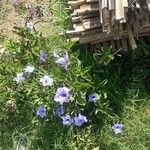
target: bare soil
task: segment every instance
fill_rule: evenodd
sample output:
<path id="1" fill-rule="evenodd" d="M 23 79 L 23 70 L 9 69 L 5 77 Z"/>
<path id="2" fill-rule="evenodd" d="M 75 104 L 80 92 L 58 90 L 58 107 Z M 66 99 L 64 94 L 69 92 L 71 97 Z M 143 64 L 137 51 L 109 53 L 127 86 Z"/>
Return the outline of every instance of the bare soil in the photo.
<path id="1" fill-rule="evenodd" d="M 11 31 L 13 31 L 13 27 L 16 26 L 22 27 L 25 26 L 25 22 L 28 20 L 30 20 L 35 24 L 36 30 L 40 30 L 38 31 L 43 32 L 45 31 L 44 28 L 48 28 L 50 26 L 51 14 L 48 7 L 49 7 L 50 1 L 51 0 L 18 0 L 18 4 L 15 8 L 10 1 L 11 0 L 0 0 L 0 43 L 4 42 L 5 40 L 12 39 L 17 39 L 17 36 Z M 40 13 L 37 12 L 38 8 L 40 8 Z"/>

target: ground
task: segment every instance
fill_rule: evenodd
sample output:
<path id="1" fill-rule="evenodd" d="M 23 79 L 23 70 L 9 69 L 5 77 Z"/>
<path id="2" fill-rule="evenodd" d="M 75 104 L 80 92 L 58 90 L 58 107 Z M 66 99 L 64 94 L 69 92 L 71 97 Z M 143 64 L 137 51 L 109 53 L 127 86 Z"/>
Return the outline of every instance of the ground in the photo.
<path id="1" fill-rule="evenodd" d="M 32 19 L 33 23 L 36 23 L 35 28 L 36 26 L 37 31 L 42 32 L 44 33 L 42 34 L 46 34 L 48 30 L 51 27 L 50 24 L 52 18 L 51 14 L 49 10 L 49 5 L 47 5 L 49 2 L 49 0 L 20 0 L 21 6 L 17 7 L 19 6 L 13 7 L 9 0 L 2 0 L 4 1 L 0 1 L 0 30 L 1 34 L 0 36 L 1 42 L 5 40 L 3 39 L 14 39 L 18 37 L 11 31 L 13 31 L 13 27 L 16 26 L 22 27 L 25 26 L 25 23 L 33 13 L 33 17 Z M 36 14 L 35 15 L 35 10 L 37 6 L 41 6 L 41 11 L 43 11 L 44 16 L 38 18 Z"/>

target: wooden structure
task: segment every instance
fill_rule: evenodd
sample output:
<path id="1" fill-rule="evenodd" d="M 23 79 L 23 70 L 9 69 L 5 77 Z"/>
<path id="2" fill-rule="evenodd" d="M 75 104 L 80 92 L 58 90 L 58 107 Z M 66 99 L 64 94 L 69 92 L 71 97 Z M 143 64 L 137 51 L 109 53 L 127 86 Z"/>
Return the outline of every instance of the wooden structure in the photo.
<path id="1" fill-rule="evenodd" d="M 68 4 L 73 25 L 72 29 L 65 32 L 68 38 L 72 40 L 73 41 L 77 41 L 80 43 L 86 43 L 99 44 L 102 46 L 107 46 L 112 45 L 115 49 L 126 48 L 130 45 L 131 48 L 134 49 L 137 47 L 136 44 L 136 39 L 137 39 L 142 36 L 149 36 L 150 34 L 150 0 L 68 0 Z"/>

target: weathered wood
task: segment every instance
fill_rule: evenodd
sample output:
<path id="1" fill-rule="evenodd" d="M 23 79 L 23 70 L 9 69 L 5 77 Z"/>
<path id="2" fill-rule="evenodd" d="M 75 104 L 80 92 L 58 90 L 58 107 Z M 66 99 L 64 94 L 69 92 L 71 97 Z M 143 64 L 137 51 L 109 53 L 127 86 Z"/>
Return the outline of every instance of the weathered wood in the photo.
<path id="1" fill-rule="evenodd" d="M 99 17 L 95 18 L 93 18 L 82 21 L 83 23 L 83 27 L 84 25 L 85 30 L 90 29 L 92 29 L 97 28 L 101 26 L 99 19 Z"/>
<path id="2" fill-rule="evenodd" d="M 110 34 L 106 35 L 108 34 L 101 32 L 103 33 L 100 33 L 92 35 L 85 37 L 81 37 L 79 40 L 79 42 L 83 44 L 86 43 L 90 43 L 100 40 L 100 41 L 104 41 L 104 42 L 108 40 L 103 40 L 107 38 L 108 39 L 112 39 L 109 37 L 113 36 Z"/>
<path id="3" fill-rule="evenodd" d="M 101 4 L 101 6 L 102 4 L 101 9 L 108 8 L 108 1 L 106 0 L 102 0 Z"/>
<path id="4" fill-rule="evenodd" d="M 75 4 L 75 6 L 84 4 L 85 3 L 95 3 L 99 1 L 97 0 L 78 0 L 74 1 L 68 1 L 68 5 L 70 5 L 74 6 Z"/>
<path id="5" fill-rule="evenodd" d="M 83 23 L 78 23 L 80 24 L 74 24 L 73 27 L 75 31 L 80 32 L 85 31 L 84 26 L 83 28 Z"/>
<path id="6" fill-rule="evenodd" d="M 137 47 L 134 37 L 134 36 L 131 29 L 130 25 L 127 23 L 128 33 L 129 37 L 129 41 L 132 49 L 136 49 Z"/>
<path id="7" fill-rule="evenodd" d="M 101 27 L 96 29 L 95 29 L 83 32 L 82 33 L 82 37 L 93 35 L 98 33 L 102 33 L 102 28 Z"/>
<path id="8" fill-rule="evenodd" d="M 149 10 L 150 12 L 150 0 L 147 0 L 148 11 Z"/>
<path id="9" fill-rule="evenodd" d="M 98 13 L 94 13 L 82 16 L 76 16 L 71 18 L 73 23 L 77 23 L 81 22 L 86 19 L 94 18 L 95 17 L 99 17 L 99 13 L 97 12 Z"/>
<path id="10" fill-rule="evenodd" d="M 109 2 L 108 6 L 109 10 L 114 10 L 115 8 L 115 0 L 110 0 L 107 2 Z"/>
<path id="11" fill-rule="evenodd" d="M 122 3 L 122 0 L 116 0 L 115 3 L 115 9 L 116 11 L 115 12 L 116 20 L 120 20 L 124 18 L 124 11 Z"/>
<path id="12" fill-rule="evenodd" d="M 90 18 L 92 19 L 87 19 L 82 21 L 81 23 L 75 24 L 74 23 L 73 27 L 75 30 L 76 31 L 84 31 L 92 29 L 98 28 L 102 25 L 99 23 L 99 18 Z"/>
<path id="13" fill-rule="evenodd" d="M 68 30 L 70 31 L 66 31 L 67 36 L 68 35 L 73 35 L 71 36 L 75 35 L 79 35 L 82 34 L 82 31 Z"/>
<path id="14" fill-rule="evenodd" d="M 68 1 L 68 5 L 76 5 L 74 6 L 79 5 L 80 5 L 84 4 L 85 0 L 77 0 L 75 1 Z"/>
<path id="15" fill-rule="evenodd" d="M 99 8 L 97 4 L 90 4 L 92 5 L 88 4 L 83 4 L 85 5 L 81 5 L 80 8 L 79 12 L 86 12 L 90 11 L 88 12 L 93 11 L 98 11 L 98 7 Z"/>
<path id="16" fill-rule="evenodd" d="M 128 48 L 128 43 L 127 39 L 123 38 L 125 39 L 121 39 L 121 42 L 124 50 L 127 50 Z"/>
<path id="17" fill-rule="evenodd" d="M 76 41 L 80 43 L 90 43 L 95 44 L 99 43 L 99 44 L 104 46 L 112 44 L 113 49 L 118 49 L 122 48 L 126 50 L 130 43 L 131 48 L 134 49 L 137 47 L 136 42 L 137 38 L 141 36 L 148 36 L 150 33 L 150 0 L 140 0 L 136 1 L 130 0 L 70 0 L 68 1 L 70 12 L 72 13 L 71 16 L 72 21 L 74 30 L 66 31 L 66 33 L 71 40 Z"/>
<path id="18" fill-rule="evenodd" d="M 89 2 L 98 2 L 98 0 L 86 0 L 87 4 Z"/>
<path id="19" fill-rule="evenodd" d="M 86 37 L 81 37 L 79 41 L 80 42 L 83 44 L 84 43 L 90 43 L 94 44 L 103 42 L 111 40 L 119 40 L 113 37 L 115 36 L 111 33 L 109 34 L 104 33 L 100 33 L 98 34 L 93 35 Z M 150 36 L 150 28 L 146 27 L 142 29 L 138 32 L 139 37 L 140 36 L 141 36 L 145 34 L 149 34 Z M 120 39 L 128 38 L 129 36 L 128 32 L 123 32 L 125 33 L 120 34 Z"/>

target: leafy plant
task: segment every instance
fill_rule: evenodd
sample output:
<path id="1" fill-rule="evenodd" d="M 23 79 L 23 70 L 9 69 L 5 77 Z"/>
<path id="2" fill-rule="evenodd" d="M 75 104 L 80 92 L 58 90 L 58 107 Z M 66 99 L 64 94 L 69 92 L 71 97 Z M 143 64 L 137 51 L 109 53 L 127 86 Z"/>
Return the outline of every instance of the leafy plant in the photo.
<path id="1" fill-rule="evenodd" d="M 52 2 L 50 5 L 50 11 L 52 12 L 53 16 L 53 23 L 56 24 L 59 29 L 60 27 L 60 30 L 64 30 L 69 28 L 71 24 L 70 17 L 69 18 L 68 13 L 66 9 L 65 10 L 66 5 L 66 2 L 58 1 L 56 2 Z"/>
<path id="2" fill-rule="evenodd" d="M 34 118 L 38 118 L 35 113 L 40 116 L 38 112 L 38 107 L 44 107 L 45 115 L 47 121 L 51 118 L 55 118 L 56 123 L 58 118 L 55 113 L 56 108 L 62 105 L 65 111 L 62 117 L 66 114 L 72 117 L 82 114 L 87 117 L 89 123 L 92 121 L 92 116 L 94 115 L 98 117 L 100 113 L 105 115 L 103 116 L 109 117 L 109 108 L 105 109 L 108 107 L 107 101 L 102 101 L 107 98 L 106 92 L 98 87 L 103 87 L 107 82 L 106 80 L 102 81 L 98 79 L 98 86 L 95 86 L 91 74 L 92 66 L 84 67 L 81 62 L 78 58 L 79 54 L 79 51 L 75 52 L 71 52 L 70 45 L 64 41 L 63 45 L 50 45 L 51 41 L 47 38 L 37 34 L 38 33 L 32 33 L 28 30 L 23 28 L 16 28 L 15 32 L 20 36 L 20 42 L 15 42 L 11 41 L 7 47 L 9 50 L 9 58 L 5 57 L 1 58 L 1 63 L 0 67 L 2 79 L 3 82 L 0 83 L 2 87 L 2 91 L 6 91 L 1 95 L 3 97 L 3 101 L 1 101 L 1 105 L 3 105 L 4 110 L 3 110 L 6 114 L 6 108 L 9 112 L 10 109 L 5 107 L 12 107 L 13 111 L 10 113 L 15 113 L 14 117 L 24 116 L 24 114 L 28 112 L 27 116 L 30 121 Z M 94 98 L 89 101 L 89 94 L 96 93 Z M 59 94 L 59 90 L 65 90 Z M 68 94 L 66 93 L 65 88 L 68 90 Z M 43 110 L 39 110 L 40 112 Z"/>
<path id="3" fill-rule="evenodd" d="M 114 53 L 111 52 L 111 47 L 102 47 L 100 50 L 95 53 L 94 53 L 93 57 L 94 56 L 95 61 L 102 65 L 107 65 L 110 61 L 114 59 Z"/>

